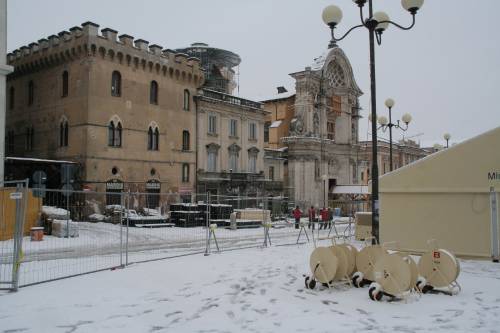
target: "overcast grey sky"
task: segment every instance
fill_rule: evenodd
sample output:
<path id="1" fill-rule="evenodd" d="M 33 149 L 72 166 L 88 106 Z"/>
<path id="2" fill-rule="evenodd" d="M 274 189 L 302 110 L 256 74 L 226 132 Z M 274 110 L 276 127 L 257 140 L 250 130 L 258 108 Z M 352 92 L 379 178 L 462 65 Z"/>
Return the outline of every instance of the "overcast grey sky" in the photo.
<path id="1" fill-rule="evenodd" d="M 336 4 L 342 8 L 344 16 L 339 28 L 339 33 L 359 22 L 358 10 L 351 0 L 196 0 L 186 1 L 154 0 L 133 1 L 125 0 L 43 0 L 8 0 L 8 50 L 14 49 L 89 20 L 106 27 L 173 49 L 198 41 L 236 52 L 241 56 L 239 96 L 253 99 L 274 94 L 276 85 L 294 86 L 288 74 L 303 69 L 326 49 L 330 33 L 321 20 L 322 9 L 329 4 Z M 386 113 L 383 102 L 388 96 L 396 100 L 393 115 L 399 119 L 404 112 L 410 112 L 414 120 L 405 136 L 425 133 L 419 137 L 423 144 L 443 143 L 442 134 L 450 131 L 453 142 L 469 138 L 500 125 L 500 110 L 497 102 L 500 91 L 500 40 L 498 25 L 494 24 L 500 14 L 500 0 L 467 1 L 463 0 L 426 0 L 423 9 L 418 13 L 416 27 L 409 31 L 402 31 L 392 26 L 384 33 L 382 46 L 376 48 L 378 113 Z M 360 100 L 363 108 L 360 135 L 361 139 L 367 139 L 367 115 L 369 104 L 368 33 L 360 28 L 339 44 L 350 59 L 357 82 L 365 94 Z M 405 24 L 410 23 L 410 15 L 401 8 L 399 0 L 374 0 L 375 11 L 384 10 L 396 21 Z M 398 139 L 402 136 L 397 133 L 394 137 Z"/>

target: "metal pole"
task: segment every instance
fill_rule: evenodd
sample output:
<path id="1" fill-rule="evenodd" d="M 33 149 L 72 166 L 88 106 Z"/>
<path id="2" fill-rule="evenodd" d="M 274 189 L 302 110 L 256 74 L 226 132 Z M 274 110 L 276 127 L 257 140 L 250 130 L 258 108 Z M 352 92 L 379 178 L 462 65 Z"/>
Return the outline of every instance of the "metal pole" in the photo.
<path id="1" fill-rule="evenodd" d="M 499 233 L 498 222 L 498 205 L 497 194 L 495 191 L 494 187 L 490 187 L 490 195 L 491 217 L 491 253 L 493 262 L 499 262 L 500 256 L 500 247 L 498 233 Z"/>
<path id="2" fill-rule="evenodd" d="M 122 191 L 120 194 L 121 198 L 120 199 L 121 210 L 120 208 L 120 222 L 119 220 L 120 226 L 120 248 L 119 252 L 120 256 L 120 267 L 123 267 L 123 209 L 125 206 L 125 205 L 123 193 Z"/>
<path id="3" fill-rule="evenodd" d="M 393 171 L 393 157 L 392 138 L 392 126 L 393 128 L 392 119 L 392 111 L 391 113 L 392 108 L 390 106 L 389 109 L 389 125 L 388 123 L 389 128 L 389 132 L 390 140 L 389 138 L 390 144 L 390 171 Z"/>
<path id="4" fill-rule="evenodd" d="M 324 203 L 323 207 L 326 207 L 326 179 L 323 179 L 323 199 Z"/>
<path id="5" fill-rule="evenodd" d="M 207 191 L 206 196 L 207 207 L 206 210 L 206 247 L 205 254 L 203 255 L 207 256 L 210 254 L 209 251 L 210 243 L 209 245 L 210 231 L 210 192 Z"/>
<path id="6" fill-rule="evenodd" d="M 19 283 L 19 270 L 21 262 L 22 254 L 22 245 L 24 230 L 24 224 L 26 208 L 28 193 L 29 179 L 27 179 L 21 183 L 17 183 L 16 188 L 16 192 L 22 193 L 21 197 L 15 199 L 16 216 L 15 219 L 14 242 L 14 247 L 12 267 L 12 290 L 17 292 Z"/>
<path id="7" fill-rule="evenodd" d="M 66 236 L 68 238 L 70 237 L 69 230 L 69 221 L 70 217 L 69 204 L 69 192 L 66 192 L 66 202 L 67 214 L 66 225 L 67 229 Z"/>
<path id="8" fill-rule="evenodd" d="M 378 151 L 377 127 L 376 121 L 377 117 L 376 106 L 376 87 L 375 64 L 375 32 L 374 30 L 376 26 L 372 24 L 369 28 L 370 67 L 371 95 L 372 123 L 372 189 L 372 237 L 373 235 L 372 244 L 379 244 L 379 195 L 378 176 L 379 174 L 377 156 Z M 373 11 L 372 0 L 369 0 L 369 14 L 370 20 L 373 16 Z"/>
<path id="9" fill-rule="evenodd" d="M 126 210 L 127 208 L 126 215 L 126 230 L 125 249 L 125 265 L 127 266 L 129 263 L 128 254 L 129 256 L 129 248 L 128 250 L 129 244 L 129 215 L 130 195 L 130 188 L 129 191 L 127 193 Z"/>

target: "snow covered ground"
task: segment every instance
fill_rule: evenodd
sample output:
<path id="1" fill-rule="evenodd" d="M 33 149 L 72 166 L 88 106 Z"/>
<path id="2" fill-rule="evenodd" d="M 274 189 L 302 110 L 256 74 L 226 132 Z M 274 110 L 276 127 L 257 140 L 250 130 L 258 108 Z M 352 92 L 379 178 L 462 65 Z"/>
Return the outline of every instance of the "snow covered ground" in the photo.
<path id="1" fill-rule="evenodd" d="M 25 285 L 118 266 L 126 262 L 131 263 L 165 258 L 169 257 L 202 252 L 205 250 L 207 233 L 206 228 L 201 227 L 187 228 L 148 228 L 122 227 L 108 223 L 78 222 L 79 230 L 79 237 L 61 238 L 50 236 L 45 236 L 42 242 L 32 242 L 28 236 L 23 238 L 23 258 L 19 273 L 19 285 Z M 264 240 L 264 228 L 257 228 L 230 230 L 223 228 L 219 228 L 215 231 L 219 247 L 224 250 L 263 245 Z M 270 233 L 273 244 L 292 244 L 296 242 L 300 231 L 291 223 L 284 223 L 281 228 L 271 228 Z M 0 280 L 11 275 L 12 257 L 14 246 L 13 240 L 0 241 Z M 337 227 L 341 234 L 346 228 L 346 224 Z M 321 237 L 327 236 L 329 230 L 321 230 Z M 302 233 L 300 241 L 306 241 L 306 236 Z"/>
<path id="2" fill-rule="evenodd" d="M 386 332 L 500 332 L 500 265 L 485 261 L 461 260 L 462 272 L 459 279 L 463 289 L 458 296 L 427 295 L 404 302 L 378 303 L 369 300 L 367 289 L 339 288 L 328 290 L 305 290 L 302 275 L 308 272 L 309 255 L 313 248 L 312 244 L 245 249 L 207 256 L 195 255 L 133 265 L 126 268 L 92 274 L 19 289 L 18 293 L 0 293 L 0 332 L 358 332 L 363 331 Z"/>

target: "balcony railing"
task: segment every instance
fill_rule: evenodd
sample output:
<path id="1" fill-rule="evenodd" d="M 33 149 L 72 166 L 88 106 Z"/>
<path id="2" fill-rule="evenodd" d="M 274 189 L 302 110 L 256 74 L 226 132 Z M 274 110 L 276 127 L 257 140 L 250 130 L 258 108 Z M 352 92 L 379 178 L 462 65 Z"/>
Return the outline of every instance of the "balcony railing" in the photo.
<path id="1" fill-rule="evenodd" d="M 258 109 L 262 109 L 262 103 L 244 99 L 234 96 L 212 90 L 204 89 L 203 92 L 203 97 L 205 97 L 222 101 L 232 104 Z"/>

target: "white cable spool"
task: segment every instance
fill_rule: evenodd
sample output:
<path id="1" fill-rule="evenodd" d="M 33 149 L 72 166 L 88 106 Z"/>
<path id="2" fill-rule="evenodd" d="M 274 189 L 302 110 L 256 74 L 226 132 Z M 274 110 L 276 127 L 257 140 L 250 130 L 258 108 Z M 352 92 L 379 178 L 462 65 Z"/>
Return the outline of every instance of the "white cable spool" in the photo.
<path id="1" fill-rule="evenodd" d="M 347 276 L 352 276 L 356 271 L 356 256 L 358 252 L 358 250 L 353 245 L 347 244 L 340 244 L 338 245 L 343 247 L 347 250 L 348 264 Z"/>
<path id="2" fill-rule="evenodd" d="M 336 272 L 334 280 L 337 281 L 342 279 L 346 277 L 347 276 L 348 268 L 348 250 L 341 246 L 337 245 L 333 245 L 329 247 L 332 252 L 337 258 L 338 261 L 337 266 Z"/>
<path id="3" fill-rule="evenodd" d="M 311 253 L 310 258 L 310 266 L 311 272 L 319 282 L 324 283 L 328 283 L 333 280 L 334 280 L 336 273 L 338 261 L 336 256 L 333 253 L 328 247 L 318 247 Z"/>
<path id="4" fill-rule="evenodd" d="M 375 278 L 373 274 L 373 269 L 375 264 L 380 256 L 387 253 L 380 245 L 370 245 L 367 246 L 357 253 L 356 258 L 356 267 L 357 271 L 359 271 L 363 273 L 365 279 L 371 281 L 375 281 Z"/>
<path id="5" fill-rule="evenodd" d="M 386 254 L 388 253 L 382 255 L 378 258 L 373 271 L 376 282 L 381 285 L 384 292 L 393 296 L 398 296 L 410 289 L 411 274 L 410 267 L 406 261 L 398 254 Z"/>
<path id="6" fill-rule="evenodd" d="M 460 272 L 460 266 L 458 261 L 453 254 L 446 250 L 442 249 L 435 249 L 422 255 L 418 264 L 418 268 L 420 275 L 426 279 L 428 285 L 437 288 L 447 287 L 448 286 L 457 279 Z"/>

